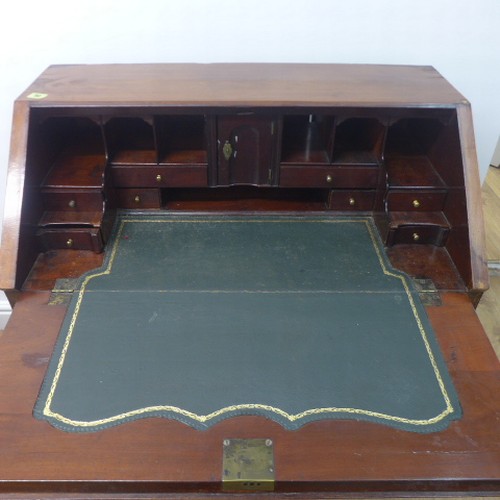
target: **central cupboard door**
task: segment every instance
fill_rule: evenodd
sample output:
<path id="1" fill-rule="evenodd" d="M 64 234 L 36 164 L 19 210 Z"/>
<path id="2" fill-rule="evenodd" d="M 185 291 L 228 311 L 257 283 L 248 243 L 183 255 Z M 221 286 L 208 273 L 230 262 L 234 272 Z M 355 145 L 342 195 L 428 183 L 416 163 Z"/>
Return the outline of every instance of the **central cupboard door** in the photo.
<path id="1" fill-rule="evenodd" d="M 244 114 L 240 115 L 219 116 L 217 120 L 218 148 L 218 185 L 255 185 L 259 186 L 276 184 L 276 153 L 277 149 L 276 144 L 278 122 L 276 118 L 266 115 Z"/>

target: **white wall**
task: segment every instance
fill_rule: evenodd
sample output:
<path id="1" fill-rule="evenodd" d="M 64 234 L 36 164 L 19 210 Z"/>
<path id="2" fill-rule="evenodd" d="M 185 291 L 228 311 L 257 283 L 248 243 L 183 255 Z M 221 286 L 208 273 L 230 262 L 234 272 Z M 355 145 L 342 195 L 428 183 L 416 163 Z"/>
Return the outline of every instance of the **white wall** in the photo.
<path id="1" fill-rule="evenodd" d="M 13 100 L 50 64 L 80 63 L 159 62 L 338 62 L 361 63 L 429 64 L 434 66 L 472 102 L 481 173 L 484 178 L 500 132 L 500 51 L 498 39 L 500 20 L 500 0 L 175 0 L 46 0 L 42 2 L 15 0 L 2 3 L 0 30 L 0 208 L 3 204 Z"/>

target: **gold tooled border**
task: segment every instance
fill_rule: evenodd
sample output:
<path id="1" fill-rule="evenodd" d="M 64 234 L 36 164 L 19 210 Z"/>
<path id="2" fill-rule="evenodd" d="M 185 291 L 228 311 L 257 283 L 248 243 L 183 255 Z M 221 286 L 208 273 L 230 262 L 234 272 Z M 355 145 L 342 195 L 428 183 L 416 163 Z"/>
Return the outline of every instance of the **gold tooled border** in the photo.
<path id="1" fill-rule="evenodd" d="M 43 415 L 68 425 L 81 428 L 97 427 L 155 412 L 171 412 L 200 423 L 205 423 L 224 414 L 241 411 L 262 410 L 276 414 L 291 422 L 295 422 L 306 417 L 314 415 L 343 413 L 368 417 L 417 426 L 428 426 L 439 422 L 455 411 L 447 391 L 416 306 L 406 276 L 389 270 L 383 257 L 372 220 L 364 218 L 321 219 L 307 218 L 291 218 L 275 216 L 268 219 L 221 219 L 173 218 L 168 220 L 162 219 L 145 219 L 122 218 L 117 232 L 112 250 L 105 269 L 86 276 L 81 285 L 76 304 L 48 395 L 43 410 Z M 441 392 L 445 403 L 445 408 L 441 413 L 430 419 L 410 419 L 357 408 L 337 407 L 314 408 L 295 414 L 291 414 L 279 408 L 261 404 L 244 404 L 228 406 L 205 415 L 200 415 L 178 407 L 166 405 L 150 406 L 133 410 L 107 418 L 90 421 L 73 420 L 51 410 L 51 404 L 61 373 L 76 323 L 87 284 L 94 278 L 112 273 L 111 272 L 125 223 L 234 223 L 243 221 L 247 223 L 339 223 L 363 223 L 366 227 L 383 273 L 401 280 Z"/>

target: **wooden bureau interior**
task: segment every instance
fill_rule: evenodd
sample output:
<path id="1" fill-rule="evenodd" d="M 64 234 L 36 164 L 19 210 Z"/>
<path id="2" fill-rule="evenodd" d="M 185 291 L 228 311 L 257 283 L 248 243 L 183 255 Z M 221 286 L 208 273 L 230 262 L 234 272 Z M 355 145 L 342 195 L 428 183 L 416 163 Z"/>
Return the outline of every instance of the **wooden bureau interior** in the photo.
<path id="1" fill-rule="evenodd" d="M 196 109 L 148 108 L 136 106 L 124 109 L 78 107 L 34 108 L 30 111 L 26 164 L 29 209 L 23 211 L 21 240 L 31 242 L 17 276 L 17 286 L 21 287 L 41 252 L 59 252 L 70 255 L 73 250 L 100 252 L 104 251 L 115 210 L 190 210 L 203 208 L 241 210 L 242 203 L 251 210 L 305 210 L 324 211 L 334 216 L 339 213 L 373 216 L 389 254 L 406 271 L 414 275 L 422 262 L 437 258 L 445 270 L 433 265 L 426 276 L 440 288 L 481 293 L 473 279 L 469 241 L 467 202 L 456 109 L 330 107 L 303 109 L 284 108 Z"/>
<path id="2" fill-rule="evenodd" d="M 363 217 L 372 217 L 392 266 L 417 279 L 430 280 L 442 297 L 444 305 L 428 309 L 465 408 L 465 421 L 452 424 L 440 446 L 433 438 L 377 428 L 361 422 L 317 422 L 290 433 L 255 417 L 241 417 L 248 427 L 229 420 L 201 433 L 174 423 L 151 421 L 131 424 L 138 432 L 127 434 L 126 424 L 116 429 L 85 438 L 77 466 L 64 442 L 79 447 L 79 436 L 68 437 L 33 420 L 29 410 L 23 410 L 22 432 L 35 436 L 34 452 L 23 446 L 7 453 L 0 492 L 74 491 L 134 493 L 219 492 L 219 449 L 213 446 L 225 437 L 266 437 L 281 443 L 276 492 L 334 495 L 339 492 L 428 491 L 498 491 L 499 449 L 494 427 L 499 395 L 493 390 L 500 371 L 473 309 L 488 286 L 479 182 L 470 104 L 431 67 L 331 65 L 218 64 L 206 65 L 175 64 L 167 65 L 51 66 L 15 103 L 0 265 L 0 285 L 16 303 L 12 331 L 25 333 L 31 321 L 47 321 L 51 333 L 43 349 L 34 338 L 13 349 L 15 360 L 19 350 L 50 349 L 61 321 L 63 306 L 46 306 L 57 279 L 74 278 L 102 264 L 116 214 L 120 212 L 253 215 L 257 213 Z M 92 467 L 104 445 L 122 450 L 120 460 L 106 454 L 110 469 L 96 481 Z M 37 466 L 37 454 L 47 451 L 41 436 L 48 431 L 55 449 L 52 469 Z M 304 471 L 292 457 L 298 449 L 307 448 Z M 42 372 L 28 389 L 11 391 L 31 395 L 41 381 Z M 464 338 L 451 331 L 463 324 L 467 330 Z M 12 465 L 16 461 L 26 463 L 26 474 Z M 472 360 L 467 347 L 471 345 L 479 358 Z M 132 438 L 134 453 L 122 445 Z M 120 461 L 123 477 L 112 468 Z M 489 402 L 474 398 L 481 391 Z M 4 380 L 15 375 L 2 371 Z M 175 468 L 178 459 L 185 469 Z"/>

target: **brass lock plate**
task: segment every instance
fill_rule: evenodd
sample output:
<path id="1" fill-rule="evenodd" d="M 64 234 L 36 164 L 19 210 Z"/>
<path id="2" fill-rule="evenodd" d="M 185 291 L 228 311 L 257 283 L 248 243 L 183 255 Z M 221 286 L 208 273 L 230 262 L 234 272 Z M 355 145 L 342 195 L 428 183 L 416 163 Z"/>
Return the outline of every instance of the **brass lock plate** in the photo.
<path id="1" fill-rule="evenodd" d="M 274 451 L 273 443 L 271 439 L 225 439 L 223 442 L 223 456 L 222 491 L 274 491 L 275 478 Z"/>

